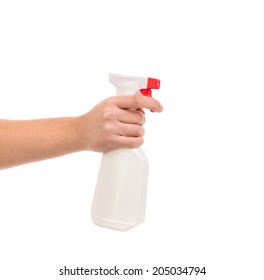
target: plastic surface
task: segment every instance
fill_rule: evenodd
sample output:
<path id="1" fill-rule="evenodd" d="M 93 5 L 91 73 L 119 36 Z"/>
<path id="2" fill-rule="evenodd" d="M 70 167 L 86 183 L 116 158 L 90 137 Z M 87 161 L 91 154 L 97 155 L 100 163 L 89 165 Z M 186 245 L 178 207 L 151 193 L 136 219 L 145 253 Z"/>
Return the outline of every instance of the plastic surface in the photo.
<path id="1" fill-rule="evenodd" d="M 148 170 L 148 160 L 142 149 L 119 149 L 108 153 L 104 153 L 102 157 L 92 208 L 92 217 L 93 221 L 96 225 L 113 229 L 125 231 L 145 221 L 145 214 L 147 190 Z"/>
<path id="2" fill-rule="evenodd" d="M 101 163 L 95 190 L 91 213 L 94 224 L 100 226 L 117 230 L 125 231 L 145 221 L 145 215 L 147 192 L 148 170 L 148 160 L 142 149 L 137 149 L 120 149 L 109 152 L 102 155 Z M 160 81 L 156 79 L 132 76 L 128 76 L 113 74 L 109 74 L 109 82 L 115 86 L 117 91 L 117 95 L 133 95 L 139 91 L 146 96 L 151 96 L 151 88 L 159 89 Z"/>
<path id="3" fill-rule="evenodd" d="M 123 75 L 114 74 L 110 73 L 109 76 L 109 82 L 113 84 L 116 88 L 117 92 L 117 95 L 131 95 L 135 94 L 139 91 L 141 91 L 144 96 L 147 89 L 147 93 L 151 93 L 151 89 L 159 89 L 160 87 L 160 81 L 161 80 L 152 78 L 144 77 L 139 77 L 135 76 Z M 148 95 L 146 96 L 150 96 L 152 95 Z"/>
<path id="4" fill-rule="evenodd" d="M 147 89 L 159 89 L 160 87 L 160 80 L 158 79 L 148 78 Z"/>
<path id="5" fill-rule="evenodd" d="M 151 89 L 141 89 L 140 92 L 145 96 L 152 97 L 152 93 Z"/>

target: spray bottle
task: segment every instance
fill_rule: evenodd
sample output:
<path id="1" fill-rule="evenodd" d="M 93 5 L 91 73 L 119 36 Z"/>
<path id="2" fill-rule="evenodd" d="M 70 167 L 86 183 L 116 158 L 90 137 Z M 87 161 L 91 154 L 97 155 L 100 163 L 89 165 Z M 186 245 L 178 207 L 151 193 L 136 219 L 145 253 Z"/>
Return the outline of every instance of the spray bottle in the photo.
<path id="1" fill-rule="evenodd" d="M 145 215 L 147 192 L 148 170 L 148 159 L 141 148 L 131 149 L 125 148 L 119 149 L 104 153 L 102 156 L 91 212 L 93 221 L 96 225 L 117 230 L 125 231 L 145 221 Z M 117 95 L 132 95 L 141 92 L 143 95 L 151 97 L 151 89 L 159 89 L 161 80 L 150 78 L 109 74 L 109 82 L 116 86 Z"/>

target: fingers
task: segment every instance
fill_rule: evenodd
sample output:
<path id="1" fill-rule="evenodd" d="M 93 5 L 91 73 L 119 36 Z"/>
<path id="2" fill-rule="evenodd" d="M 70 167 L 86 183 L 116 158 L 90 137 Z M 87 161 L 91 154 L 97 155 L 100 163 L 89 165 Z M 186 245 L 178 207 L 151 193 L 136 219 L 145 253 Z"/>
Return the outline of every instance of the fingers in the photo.
<path id="1" fill-rule="evenodd" d="M 122 123 L 120 122 L 118 126 L 118 130 L 117 134 L 122 135 L 120 136 L 131 137 L 143 137 L 145 133 L 143 126 L 134 124 L 128 124 Z"/>
<path id="2" fill-rule="evenodd" d="M 83 126 L 82 131 L 86 132 L 86 138 L 84 142 L 87 149 L 104 152 L 121 148 L 137 148 L 141 146 L 144 141 L 143 137 L 145 132 L 143 126 L 145 122 L 145 117 L 144 108 L 156 112 L 161 112 L 162 108 L 161 104 L 156 99 L 139 95 L 134 95 L 130 96 L 118 96 L 110 97 L 98 104 L 88 113 L 82 116 L 82 120 L 86 122 L 82 122 Z"/>
<path id="3" fill-rule="evenodd" d="M 131 137 L 117 136 L 114 141 L 116 146 L 119 148 L 139 148 L 142 144 L 143 146 L 144 141 L 143 137 Z"/>
<path id="4" fill-rule="evenodd" d="M 118 147 L 121 148 L 138 148 L 142 145 L 144 141 L 143 137 L 145 133 L 143 126 L 134 124 L 127 124 L 119 122 L 119 134 L 116 138 L 115 142 Z"/>
<path id="5" fill-rule="evenodd" d="M 147 97 L 142 95 L 133 95 L 129 96 L 119 96 L 116 98 L 116 102 L 115 102 L 118 107 L 122 109 L 132 109 L 143 108 L 151 110 L 154 112 L 160 112 L 164 109 L 163 108 L 159 101 L 151 97 Z"/>
<path id="6" fill-rule="evenodd" d="M 121 110 L 119 111 L 119 115 L 118 117 L 120 122 L 124 123 L 133 124 L 144 125 L 145 121 L 145 117 L 144 112 L 143 114 L 141 110 Z"/>

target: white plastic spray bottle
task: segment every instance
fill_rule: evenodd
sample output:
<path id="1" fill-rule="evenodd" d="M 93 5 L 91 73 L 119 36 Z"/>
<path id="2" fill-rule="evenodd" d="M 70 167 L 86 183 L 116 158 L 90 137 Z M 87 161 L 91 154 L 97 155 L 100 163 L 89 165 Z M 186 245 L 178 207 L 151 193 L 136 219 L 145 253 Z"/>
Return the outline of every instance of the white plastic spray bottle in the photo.
<path id="1" fill-rule="evenodd" d="M 139 224 L 144 222 L 145 218 L 146 201 L 147 193 L 148 169 L 148 159 L 141 148 L 131 149 L 120 149 L 104 153 L 102 156 L 91 212 L 93 221 L 96 225 L 117 230 L 125 231 Z M 117 95 L 133 95 L 140 91 L 144 96 L 151 96 L 151 89 L 159 89 L 161 81 L 157 79 L 122 75 L 109 74 L 109 82 L 115 86 L 117 91 Z"/>

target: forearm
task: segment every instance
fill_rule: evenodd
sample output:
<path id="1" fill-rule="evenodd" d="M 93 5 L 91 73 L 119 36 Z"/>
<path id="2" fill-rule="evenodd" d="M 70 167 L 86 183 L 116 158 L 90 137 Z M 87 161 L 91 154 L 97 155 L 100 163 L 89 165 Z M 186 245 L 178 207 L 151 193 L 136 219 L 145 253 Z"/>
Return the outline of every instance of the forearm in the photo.
<path id="1" fill-rule="evenodd" d="M 71 153 L 85 150 L 101 152 L 106 152 L 114 149 L 125 148 L 136 148 L 142 145 L 144 132 L 143 126 L 145 121 L 143 107 L 154 112 L 162 112 L 162 105 L 155 99 L 139 95 L 133 96 L 123 96 L 111 97 L 99 103 L 89 112 L 79 117 L 46 119 L 36 120 L 14 121 L 0 120 L 0 169 L 6 168 L 18 165 L 61 156 Z"/>
<path id="2" fill-rule="evenodd" d="M 29 120 L 21 121 L 16 121 L 0 120 L 0 169 L 1 169 L 27 163 L 47 159 L 60 156 L 81 150 L 80 140 L 78 136 L 79 135 L 78 118 L 57 118 L 55 119 Z"/>

